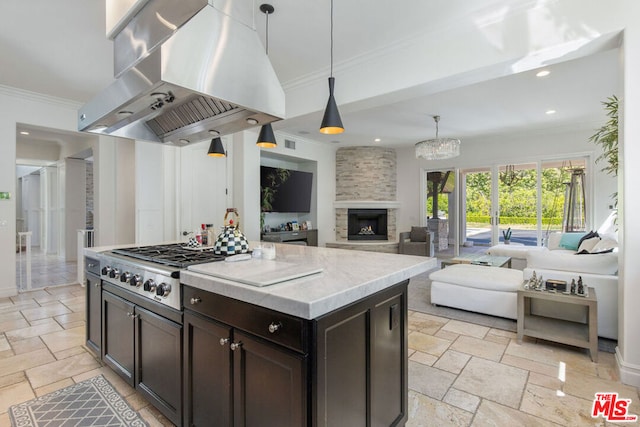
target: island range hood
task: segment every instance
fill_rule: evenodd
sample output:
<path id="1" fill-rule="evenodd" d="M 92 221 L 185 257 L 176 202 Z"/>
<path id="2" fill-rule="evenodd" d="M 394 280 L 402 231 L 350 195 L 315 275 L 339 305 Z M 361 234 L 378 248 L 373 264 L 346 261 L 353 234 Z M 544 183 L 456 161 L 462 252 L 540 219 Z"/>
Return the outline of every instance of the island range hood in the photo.
<path id="1" fill-rule="evenodd" d="M 130 19 L 114 37 L 114 82 L 82 107 L 78 113 L 78 130 L 174 145 L 182 145 L 263 125 L 283 118 L 285 111 L 284 92 L 253 26 L 252 17 L 238 16 L 237 11 L 243 8 L 230 2 L 216 1 L 216 5 L 227 6 L 219 9 L 213 6 L 212 0 L 150 0 Z M 252 1 L 234 0 L 250 4 L 243 9 L 252 14 Z"/>

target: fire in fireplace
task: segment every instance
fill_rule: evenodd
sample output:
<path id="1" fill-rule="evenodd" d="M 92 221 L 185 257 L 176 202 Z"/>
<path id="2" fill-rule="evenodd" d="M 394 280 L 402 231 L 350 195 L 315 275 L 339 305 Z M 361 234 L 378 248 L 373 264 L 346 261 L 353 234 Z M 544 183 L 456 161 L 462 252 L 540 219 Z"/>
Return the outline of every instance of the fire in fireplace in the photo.
<path id="1" fill-rule="evenodd" d="M 348 209 L 348 221 L 347 226 L 348 236 L 348 240 L 388 240 L 387 233 L 387 209 Z"/>

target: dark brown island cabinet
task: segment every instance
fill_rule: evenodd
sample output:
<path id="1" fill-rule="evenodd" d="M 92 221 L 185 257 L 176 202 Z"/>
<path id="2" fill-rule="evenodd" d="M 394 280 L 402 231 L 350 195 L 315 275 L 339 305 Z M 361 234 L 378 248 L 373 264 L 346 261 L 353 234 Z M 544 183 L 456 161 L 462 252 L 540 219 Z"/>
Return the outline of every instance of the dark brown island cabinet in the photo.
<path id="1" fill-rule="evenodd" d="M 86 308 L 87 312 L 86 319 L 86 345 L 96 356 L 100 357 L 101 351 L 101 341 L 102 337 L 101 324 L 101 307 L 102 303 L 101 298 L 101 289 L 102 285 L 100 277 L 100 265 L 99 260 L 89 257 L 85 257 L 85 266 Z"/>
<path id="2" fill-rule="evenodd" d="M 183 359 L 184 395 L 183 426 L 335 427 L 344 426 L 402 426 L 407 420 L 408 377 L 407 370 L 407 280 L 313 320 L 307 320 L 188 286 L 183 285 L 184 326 Z"/>
<path id="3" fill-rule="evenodd" d="M 102 348 L 101 355 L 102 361 L 112 369 L 176 425 L 180 425 L 182 414 L 182 315 L 179 311 L 173 310 L 147 299 L 142 298 L 107 282 L 103 281 L 102 298 Z"/>

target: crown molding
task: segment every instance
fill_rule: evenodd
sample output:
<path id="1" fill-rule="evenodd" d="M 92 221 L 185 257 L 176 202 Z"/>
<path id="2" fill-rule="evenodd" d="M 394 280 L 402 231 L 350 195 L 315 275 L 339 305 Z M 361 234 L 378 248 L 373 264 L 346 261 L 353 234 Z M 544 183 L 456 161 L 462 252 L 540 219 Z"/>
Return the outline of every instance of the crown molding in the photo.
<path id="1" fill-rule="evenodd" d="M 0 94 L 16 98 L 43 103 L 59 106 L 70 109 L 77 110 L 81 107 L 82 103 L 75 101 L 43 94 L 5 85 L 0 84 Z"/>

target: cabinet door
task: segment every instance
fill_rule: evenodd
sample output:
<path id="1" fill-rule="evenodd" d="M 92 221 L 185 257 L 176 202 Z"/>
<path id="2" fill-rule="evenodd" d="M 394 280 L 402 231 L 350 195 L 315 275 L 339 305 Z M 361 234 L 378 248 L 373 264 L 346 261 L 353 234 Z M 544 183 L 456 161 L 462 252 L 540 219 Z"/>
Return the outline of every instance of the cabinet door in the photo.
<path id="1" fill-rule="evenodd" d="M 108 292 L 102 292 L 102 326 L 103 330 L 102 357 L 103 361 L 108 365 L 130 385 L 134 387 L 134 316 L 135 314 L 134 305 L 123 299 Z"/>
<path id="2" fill-rule="evenodd" d="M 407 396 L 406 391 L 408 387 L 407 358 L 407 340 L 405 298 L 405 294 L 399 294 L 375 305 L 371 312 L 371 332 L 372 336 L 371 365 L 371 427 L 384 427 L 396 425 L 407 416 Z"/>
<path id="3" fill-rule="evenodd" d="M 184 317 L 184 391 L 185 395 L 184 426 L 211 426 L 214 421 L 216 426 L 228 427 L 232 425 L 232 368 L 231 362 L 232 354 L 229 349 L 229 345 L 232 334 L 231 328 L 215 321 L 207 319 L 185 310 Z"/>
<path id="4" fill-rule="evenodd" d="M 317 414 L 318 426 L 328 427 L 339 426 L 366 426 L 368 417 L 369 367 L 369 338 L 368 334 L 369 318 L 369 304 L 359 303 L 338 311 L 318 320 L 317 331 Z"/>
<path id="5" fill-rule="evenodd" d="M 234 404 L 234 425 L 241 427 L 270 427 L 299 426 L 303 427 L 307 425 L 307 400 L 308 392 L 306 386 L 307 371 L 306 366 L 306 357 L 242 333 L 235 330 L 234 335 Z"/>
<path id="6" fill-rule="evenodd" d="M 182 343 L 182 326 L 136 305 L 136 337 L 135 341 L 136 367 L 136 389 L 149 400 L 172 422 L 179 425 L 181 421 L 182 409 L 181 377 L 182 357 L 181 349 Z"/>
<path id="7" fill-rule="evenodd" d="M 100 277 L 90 273 L 86 273 L 86 307 L 87 311 L 86 320 L 86 343 L 88 348 L 94 352 L 97 356 L 101 356 L 102 328 L 102 307 L 101 284 Z"/>

